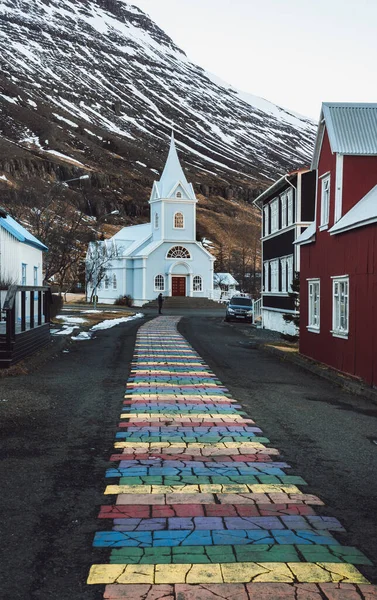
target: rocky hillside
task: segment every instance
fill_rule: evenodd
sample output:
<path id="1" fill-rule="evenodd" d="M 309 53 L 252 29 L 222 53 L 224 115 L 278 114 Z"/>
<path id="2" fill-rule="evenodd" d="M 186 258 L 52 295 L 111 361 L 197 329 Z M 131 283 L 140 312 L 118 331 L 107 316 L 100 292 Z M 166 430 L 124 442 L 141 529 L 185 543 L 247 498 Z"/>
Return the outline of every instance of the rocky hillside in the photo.
<path id="1" fill-rule="evenodd" d="M 280 174 L 309 161 L 314 139 L 314 126 L 312 122 L 259 98 L 240 93 L 189 61 L 184 52 L 141 10 L 121 0 L 0 0 L 0 194 L 5 204 L 21 194 L 25 186 L 60 181 L 86 174 L 90 174 L 81 208 L 90 216 L 97 216 L 118 208 L 123 224 L 142 221 L 148 217 L 147 201 L 153 180 L 159 176 L 167 154 L 170 131 L 174 127 L 178 151 L 187 172 L 201 198 L 200 226 L 208 236 L 205 213 L 221 213 L 233 219 L 243 201 L 250 202 L 257 193 Z M 256 220 L 250 207 L 250 220 Z"/>

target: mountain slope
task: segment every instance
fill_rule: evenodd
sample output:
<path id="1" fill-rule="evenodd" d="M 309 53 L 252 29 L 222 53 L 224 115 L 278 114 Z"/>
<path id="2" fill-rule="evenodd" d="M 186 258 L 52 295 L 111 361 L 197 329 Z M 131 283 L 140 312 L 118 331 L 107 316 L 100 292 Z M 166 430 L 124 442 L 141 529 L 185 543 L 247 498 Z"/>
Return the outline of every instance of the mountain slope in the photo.
<path id="1" fill-rule="evenodd" d="M 144 158 L 150 168 L 160 169 L 169 130 L 174 126 L 178 146 L 186 161 L 186 166 L 203 174 L 205 169 L 230 181 L 242 181 L 253 187 L 265 183 L 278 173 L 308 161 L 313 144 L 314 127 L 310 120 L 294 115 L 258 98 L 247 98 L 193 64 L 171 39 L 140 10 L 121 0 L 28 0 L 2 0 L 0 7 L 0 54 L 1 58 L 0 99 L 2 107 L 2 135 L 30 148 L 41 146 L 39 152 L 42 156 L 52 149 L 70 155 L 81 163 L 90 165 L 92 145 L 117 150 L 114 140 L 119 140 L 121 154 L 133 168 L 137 156 Z"/>

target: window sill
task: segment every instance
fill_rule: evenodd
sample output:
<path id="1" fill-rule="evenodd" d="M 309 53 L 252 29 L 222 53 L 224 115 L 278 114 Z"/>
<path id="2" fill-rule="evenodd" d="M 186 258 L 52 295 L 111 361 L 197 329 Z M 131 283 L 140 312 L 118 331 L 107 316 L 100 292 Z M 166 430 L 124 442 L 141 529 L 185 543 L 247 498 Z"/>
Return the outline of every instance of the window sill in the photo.
<path id="1" fill-rule="evenodd" d="M 329 226 L 328 222 L 327 224 L 320 225 L 319 227 L 319 231 L 323 231 L 328 230 Z"/>
<path id="2" fill-rule="evenodd" d="M 318 328 L 316 328 L 312 326 L 308 326 L 306 327 L 309 332 L 318 334 L 320 333 L 320 329 Z"/>
<path id="3" fill-rule="evenodd" d="M 332 330 L 330 331 L 333 336 L 341 339 L 348 339 L 348 332 L 343 332 L 345 333 L 338 331 L 334 331 Z"/>

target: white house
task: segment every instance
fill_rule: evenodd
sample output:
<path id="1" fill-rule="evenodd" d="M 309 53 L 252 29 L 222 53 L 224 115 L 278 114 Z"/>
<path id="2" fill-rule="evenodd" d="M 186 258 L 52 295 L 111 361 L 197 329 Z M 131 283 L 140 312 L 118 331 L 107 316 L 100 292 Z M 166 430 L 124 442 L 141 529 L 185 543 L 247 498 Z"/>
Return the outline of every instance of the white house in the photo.
<path id="1" fill-rule="evenodd" d="M 42 286 L 43 280 L 42 268 L 43 260 L 43 252 L 47 251 L 47 247 L 16 221 L 4 210 L 0 208 L 0 282 L 1 286 L 7 287 L 11 284 L 25 285 L 30 286 Z"/>
<path id="2" fill-rule="evenodd" d="M 188 183 L 179 161 L 173 136 L 172 135 L 168 158 L 160 181 L 154 182 L 149 202 L 150 206 L 150 223 L 123 228 L 110 239 L 100 242 L 92 242 L 89 246 L 87 256 L 87 282 L 88 298 L 95 289 L 100 303 L 112 303 L 120 296 L 131 295 L 136 306 L 140 306 L 156 297 L 160 292 L 165 296 L 211 297 L 213 293 L 213 267 L 215 259 L 196 239 L 196 207 L 197 201 L 192 184 Z"/>
<path id="3" fill-rule="evenodd" d="M 236 295 L 239 284 L 235 278 L 229 273 L 214 273 L 214 289 L 216 293 L 216 299 L 223 300 L 227 300 L 231 298 Z"/>

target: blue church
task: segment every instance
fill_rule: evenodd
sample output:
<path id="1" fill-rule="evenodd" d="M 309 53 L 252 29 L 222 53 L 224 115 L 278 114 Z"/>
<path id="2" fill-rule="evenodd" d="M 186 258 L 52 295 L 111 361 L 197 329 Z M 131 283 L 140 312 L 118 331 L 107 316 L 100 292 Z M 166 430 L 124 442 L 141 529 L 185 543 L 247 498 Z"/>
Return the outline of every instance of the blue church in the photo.
<path id="1" fill-rule="evenodd" d="M 123 228 L 111 238 L 100 242 L 92 242 L 89 246 L 87 256 L 87 271 L 92 273 L 87 289 L 88 298 L 94 292 L 102 303 L 112 303 L 120 296 L 131 295 L 135 306 L 140 306 L 153 299 L 160 293 L 166 296 L 213 297 L 213 270 L 215 258 L 196 239 L 196 207 L 197 201 L 192 184 L 188 183 L 177 154 L 174 138 L 172 135 L 167 161 L 160 180 L 154 182 L 149 202 L 150 206 L 150 223 Z"/>

